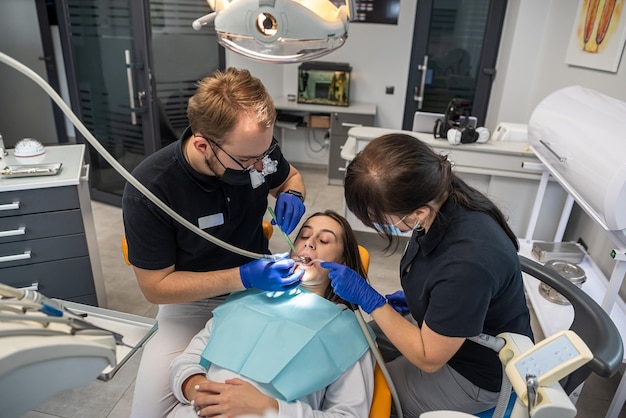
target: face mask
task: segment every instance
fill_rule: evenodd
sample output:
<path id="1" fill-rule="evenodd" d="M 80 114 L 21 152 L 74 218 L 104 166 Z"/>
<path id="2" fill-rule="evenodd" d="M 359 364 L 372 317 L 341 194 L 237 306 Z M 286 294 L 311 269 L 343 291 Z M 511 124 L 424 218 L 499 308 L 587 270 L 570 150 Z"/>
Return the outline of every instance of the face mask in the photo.
<path id="1" fill-rule="evenodd" d="M 245 171 L 241 170 L 237 170 L 226 168 L 222 176 L 217 178 L 225 183 L 234 186 L 245 186 L 251 184 L 251 179 L 249 173 Z"/>
<path id="2" fill-rule="evenodd" d="M 381 225 L 377 223 L 373 223 L 374 227 L 377 231 L 385 233 L 391 235 L 396 236 L 406 234 L 403 232 L 395 225 Z M 414 231 L 423 232 L 424 228 L 418 220 L 413 228 L 405 232 Z"/>
<path id="3" fill-rule="evenodd" d="M 402 235 L 402 231 L 395 225 L 383 225 L 376 223 L 372 224 L 376 230 L 383 233 L 396 236 L 398 235 Z"/>

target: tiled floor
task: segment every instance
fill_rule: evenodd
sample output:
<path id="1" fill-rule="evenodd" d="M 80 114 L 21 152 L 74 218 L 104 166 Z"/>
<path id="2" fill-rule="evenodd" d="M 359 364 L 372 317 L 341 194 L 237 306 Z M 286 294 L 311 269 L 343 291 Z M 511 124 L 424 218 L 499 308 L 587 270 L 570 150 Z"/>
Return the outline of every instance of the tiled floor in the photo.
<path id="1" fill-rule="evenodd" d="M 115 418 L 128 417 L 134 386 L 134 379 L 140 357 L 140 350 L 120 371 L 110 382 L 96 381 L 84 387 L 63 392 L 51 398 L 20 418 Z M 123 234 L 120 208 L 114 207 L 93 201 L 93 206 L 100 254 L 102 263 L 109 309 L 145 316 L 153 317 L 156 312 L 155 307 L 146 301 L 139 290 L 130 267 L 124 264 L 120 250 L 121 238 Z M 371 257 L 370 275 L 373 285 L 382 293 L 390 293 L 400 288 L 397 271 L 400 254 L 387 255 L 382 252 L 382 242 L 370 234 L 359 234 L 359 242 L 369 249 Z M 319 210 L 334 209 L 341 213 L 343 209 L 343 188 L 339 186 L 327 186 L 325 169 L 306 167 L 299 167 L 305 180 L 307 188 L 307 215 Z M 593 376 L 587 381 L 577 405 L 579 418 L 595 418 L 604 416 L 622 375 L 618 374 L 611 379 L 603 379 Z M 274 234 L 271 241 L 271 247 L 274 252 L 287 251 L 287 245 L 282 239 L 280 234 Z M 619 418 L 626 418 L 626 410 L 622 410 Z"/>

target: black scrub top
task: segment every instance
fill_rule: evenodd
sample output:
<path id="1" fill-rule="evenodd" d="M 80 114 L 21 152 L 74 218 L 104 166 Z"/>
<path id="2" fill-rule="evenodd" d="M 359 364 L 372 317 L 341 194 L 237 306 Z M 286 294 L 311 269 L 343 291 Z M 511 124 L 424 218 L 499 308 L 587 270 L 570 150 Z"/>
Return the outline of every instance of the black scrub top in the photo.
<path id="1" fill-rule="evenodd" d="M 414 233 L 401 260 L 401 281 L 411 313 L 421 327 L 424 320 L 435 333 L 451 337 L 471 337 L 482 333 L 494 336 L 505 331 L 533 337 L 530 325 L 530 316 L 525 297 L 519 260 L 515 246 L 497 222 L 487 213 L 468 209 L 457 204 L 453 199 L 449 198 L 442 207 L 427 234 Z M 502 366 L 496 352 L 467 339 L 448 363 L 451 367 L 479 387 L 494 392 L 499 392 L 502 378 Z"/>

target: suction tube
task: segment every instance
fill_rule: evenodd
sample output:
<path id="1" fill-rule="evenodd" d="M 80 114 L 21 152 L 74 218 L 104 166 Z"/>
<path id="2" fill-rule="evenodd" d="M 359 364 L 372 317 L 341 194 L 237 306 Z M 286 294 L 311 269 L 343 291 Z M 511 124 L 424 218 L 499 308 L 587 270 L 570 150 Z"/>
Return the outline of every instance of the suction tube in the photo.
<path id="1" fill-rule="evenodd" d="M 128 172 L 122 165 L 118 163 L 89 131 L 51 86 L 37 74 L 29 68 L 16 60 L 0 52 L 0 61 L 15 69 L 30 78 L 46 92 L 70 120 L 73 124 L 95 149 L 120 175 L 136 188 L 158 207 L 182 225 L 208 241 L 227 250 L 240 255 L 255 259 L 267 259 L 276 261 L 280 259 L 277 255 L 256 253 L 236 247 L 213 236 L 204 231 L 182 217 L 163 202 Z"/>

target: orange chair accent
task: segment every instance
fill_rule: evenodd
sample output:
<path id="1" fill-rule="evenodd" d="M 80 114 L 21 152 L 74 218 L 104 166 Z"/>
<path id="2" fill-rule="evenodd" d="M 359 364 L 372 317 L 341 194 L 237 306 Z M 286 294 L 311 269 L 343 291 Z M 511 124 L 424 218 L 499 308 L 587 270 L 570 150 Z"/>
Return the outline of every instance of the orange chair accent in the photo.
<path id="1" fill-rule="evenodd" d="M 360 245 L 358 245 L 359 252 L 362 264 L 363 264 L 366 273 L 368 272 L 370 261 L 370 256 L 368 250 L 363 247 Z"/>
<path id="2" fill-rule="evenodd" d="M 124 259 L 125 262 L 129 267 L 131 264 L 128 258 L 128 246 L 127 241 L 125 235 L 123 235 L 122 238 L 121 246 L 122 252 Z"/>
<path id="3" fill-rule="evenodd" d="M 378 363 L 376 363 L 374 371 L 374 390 L 372 404 L 370 409 L 369 418 L 389 418 L 391 413 L 392 398 L 390 390 L 386 380 Z"/>
<path id="4" fill-rule="evenodd" d="M 273 233 L 273 226 L 270 221 L 264 220 L 262 222 L 262 226 L 263 232 L 265 236 L 268 240 L 272 237 Z"/>

